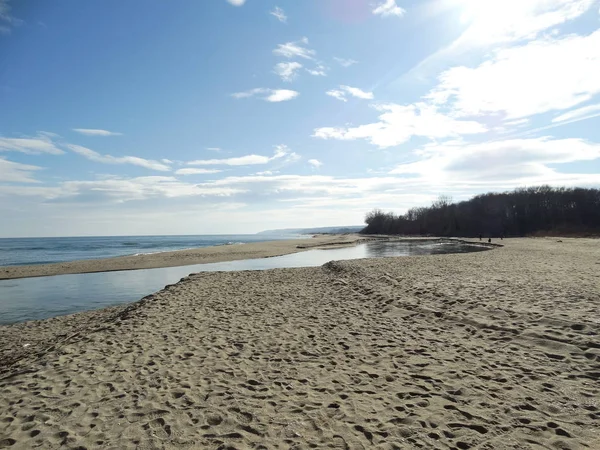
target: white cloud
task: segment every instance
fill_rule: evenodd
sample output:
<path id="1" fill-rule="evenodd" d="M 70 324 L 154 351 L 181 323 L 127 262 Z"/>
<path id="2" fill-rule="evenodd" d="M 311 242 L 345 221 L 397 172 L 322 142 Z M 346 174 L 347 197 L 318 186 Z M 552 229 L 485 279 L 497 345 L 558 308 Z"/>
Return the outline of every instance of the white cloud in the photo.
<path id="1" fill-rule="evenodd" d="M 439 78 L 439 85 L 426 97 L 439 104 L 451 104 L 458 115 L 464 116 L 497 113 L 505 114 L 507 118 L 520 118 L 555 110 L 567 109 L 589 100 L 600 92 L 600 51 L 600 29 L 588 36 L 571 35 L 561 39 L 544 38 L 524 45 L 500 50 L 489 60 L 474 68 L 462 67 L 454 67 L 442 73 Z"/>
<path id="2" fill-rule="evenodd" d="M 427 193 L 419 194 L 406 192 L 412 187 L 409 185 L 405 185 L 402 190 L 388 190 L 380 192 L 368 192 L 364 195 L 355 195 L 319 196 L 294 198 L 288 201 L 294 205 L 294 210 L 306 211 L 312 209 L 320 218 L 326 210 L 334 212 L 338 214 L 353 210 L 357 213 L 353 220 L 346 220 L 345 224 L 361 224 L 363 220 L 365 212 L 371 210 L 376 207 L 388 209 L 393 209 L 395 213 L 404 212 L 411 207 L 429 204 L 438 196 L 432 193 Z M 338 218 L 338 225 L 344 221 Z M 399 205 L 402 210 L 398 210 Z M 387 188 L 390 186 L 383 185 Z"/>
<path id="3" fill-rule="evenodd" d="M 379 15 L 382 17 L 390 17 L 394 16 L 397 17 L 401 17 L 407 12 L 396 4 L 396 0 L 385 0 L 376 6 L 371 12 L 375 15 Z"/>
<path id="4" fill-rule="evenodd" d="M 271 170 L 276 169 L 280 169 L 284 167 L 297 162 L 301 159 L 300 155 L 294 152 L 286 145 L 281 144 L 275 146 L 275 153 L 271 160 L 274 163 Z M 276 173 L 276 171 L 273 172 Z"/>
<path id="5" fill-rule="evenodd" d="M 346 102 L 347 100 L 346 95 L 350 95 L 357 98 L 362 99 L 373 99 L 374 97 L 373 93 L 364 91 L 358 88 L 344 85 L 341 85 L 339 89 L 334 89 L 326 92 L 326 95 L 330 96 L 339 100 Z"/>
<path id="6" fill-rule="evenodd" d="M 306 176 L 298 175 L 287 175 L 265 176 L 249 175 L 251 176 L 228 177 L 221 179 L 199 184 L 203 187 L 225 187 L 263 194 L 280 194 L 292 192 L 300 193 L 304 196 L 309 195 L 329 195 L 333 196 L 344 195 L 362 195 L 389 189 L 393 190 L 400 189 L 405 180 L 397 177 L 371 178 L 337 178 L 329 176 L 313 175 Z"/>
<path id="7" fill-rule="evenodd" d="M 222 170 L 211 169 L 191 168 L 181 168 L 183 169 L 179 169 L 174 173 L 177 175 L 194 175 L 213 174 L 222 172 Z"/>
<path id="8" fill-rule="evenodd" d="M 440 149 L 429 148 L 428 165 L 399 167 L 394 171 L 398 174 L 378 177 L 348 178 L 317 175 L 264 175 L 235 176 L 198 183 L 187 183 L 174 177 L 158 176 L 132 178 L 112 177 L 89 181 L 72 181 L 60 183 L 57 187 L 24 187 L 0 186 L 0 195 L 39 197 L 45 199 L 71 198 L 75 202 L 84 197 L 88 203 L 91 197 L 96 202 L 123 202 L 135 200 L 217 196 L 247 203 L 264 204 L 264 200 L 290 203 L 292 208 L 302 205 L 317 207 L 333 208 L 337 214 L 346 205 L 358 208 L 358 217 L 362 218 L 365 212 L 375 207 L 397 207 L 399 200 L 406 207 L 423 205 L 433 199 L 442 191 L 452 194 L 457 192 L 464 196 L 466 192 L 480 192 L 492 189 L 510 189 L 524 184 L 537 185 L 548 183 L 563 185 L 587 185 L 600 182 L 600 174 L 559 173 L 551 169 L 536 167 L 538 156 L 543 157 L 539 150 L 528 153 L 523 160 L 535 163 L 518 165 L 519 170 L 515 173 L 514 164 L 521 156 L 511 157 L 512 151 L 475 154 L 465 158 L 459 147 L 451 147 L 445 153 Z M 573 158 L 562 152 L 541 161 L 565 161 Z M 488 154 L 501 163 L 497 171 L 483 159 Z M 444 156 L 452 156 L 452 150 L 457 150 L 458 156 L 445 161 Z M 556 145 L 564 149 L 570 142 L 563 142 Z M 284 208 L 280 206 L 275 208 L 280 214 Z M 260 215 L 263 219 L 265 210 L 261 209 Z M 584 154 L 585 159 L 594 156 Z"/>
<path id="9" fill-rule="evenodd" d="M 361 99 L 373 99 L 374 97 L 373 93 L 371 92 L 367 92 L 355 87 L 352 87 L 343 85 L 339 87 L 348 93 L 348 94 Z"/>
<path id="10" fill-rule="evenodd" d="M 62 197 L 66 197 L 67 193 L 59 187 L 55 187 L 42 185 L 34 186 L 19 186 L 16 189 L 14 185 L 4 185 L 0 184 L 0 198 L 4 196 L 3 202 L 5 202 L 6 198 L 13 199 L 16 197 L 33 197 L 44 200 L 50 200 Z"/>
<path id="11" fill-rule="evenodd" d="M 417 162 L 397 166 L 389 174 L 416 174 L 429 181 L 439 183 L 459 183 L 465 186 L 472 185 L 491 186 L 495 184 L 509 188 L 527 184 L 555 184 L 591 181 L 595 177 L 577 173 L 563 174 L 547 166 L 551 164 L 561 164 L 582 161 L 590 161 L 600 158 L 600 144 L 590 143 L 580 139 L 554 139 L 546 137 L 531 139 L 512 139 L 501 141 L 478 143 L 466 143 L 458 142 L 442 144 L 431 144 L 416 153 L 422 159 Z M 596 174 L 595 179 L 600 183 L 600 175 Z"/>
<path id="12" fill-rule="evenodd" d="M 569 111 L 554 118 L 552 121 L 554 123 L 570 121 L 577 119 L 582 119 L 595 116 L 600 110 L 600 103 L 598 104 L 590 105 L 573 110 Z"/>
<path id="13" fill-rule="evenodd" d="M 33 178 L 32 172 L 43 169 L 41 167 L 13 162 L 0 158 L 0 182 L 19 183 L 38 183 L 38 181 Z"/>
<path id="14" fill-rule="evenodd" d="M 266 101 L 271 102 L 279 102 L 291 100 L 297 97 L 299 94 L 297 91 L 281 89 L 279 89 L 271 92 L 265 99 Z"/>
<path id="15" fill-rule="evenodd" d="M 283 89 L 276 89 L 256 88 L 251 90 L 232 94 L 232 97 L 239 99 L 244 98 L 249 98 L 255 96 L 260 95 L 262 100 L 270 102 L 280 102 L 295 99 L 299 94 L 299 92 L 291 90 Z"/>
<path id="16" fill-rule="evenodd" d="M 240 166 L 266 164 L 272 161 L 288 156 L 295 155 L 286 145 L 276 145 L 274 155 L 270 157 L 252 154 L 244 156 L 221 159 L 197 160 L 191 161 L 186 164 L 190 165 L 217 165 Z"/>
<path id="17" fill-rule="evenodd" d="M 491 128 L 491 131 L 497 133 L 506 135 L 507 134 L 512 133 L 530 125 L 531 121 L 527 118 L 522 118 L 518 119 L 508 120 L 503 121 L 501 125 L 498 125 Z"/>
<path id="18" fill-rule="evenodd" d="M 10 12 L 11 8 L 9 4 L 9 0 L 0 0 L 0 34 L 7 34 L 11 33 L 13 27 L 20 25 L 24 22 L 23 21 L 11 15 Z"/>
<path id="19" fill-rule="evenodd" d="M 590 1 L 580 0 L 446 0 L 467 5 L 463 36 L 448 48 L 456 52 L 466 49 L 480 49 L 465 67 L 454 67 L 444 72 L 437 86 L 423 102 L 410 105 L 387 104 L 375 105 L 376 111 L 369 120 L 355 118 L 329 122 L 335 126 L 314 129 L 314 136 L 322 139 L 363 140 L 381 148 L 399 145 L 417 136 L 442 141 L 423 146 L 409 156 L 405 152 L 383 152 L 386 156 L 376 167 L 400 161 L 414 161 L 394 168 L 385 167 L 386 175 L 371 173 L 362 178 L 344 178 L 317 176 L 322 163 L 317 159 L 306 160 L 296 166 L 314 176 L 280 175 L 275 168 L 301 157 L 285 147 L 265 152 L 266 156 L 252 154 L 230 158 L 231 154 L 203 154 L 183 168 L 180 160 L 147 161 L 141 158 L 103 155 L 84 148 L 85 157 L 110 164 L 163 164 L 175 176 L 127 178 L 110 176 L 95 180 L 62 182 L 54 180 L 50 185 L 33 184 L 42 168 L 0 159 L 0 183 L 25 183 L 17 189 L 10 185 L 0 186 L 3 207 L 10 204 L 12 197 L 29 195 L 32 203 L 34 198 L 66 200 L 45 205 L 49 210 L 57 205 L 80 204 L 82 209 L 95 210 L 96 202 L 107 201 L 113 203 L 153 199 L 146 205 L 167 204 L 180 206 L 205 204 L 203 198 L 221 198 L 230 205 L 251 205 L 253 210 L 235 217 L 259 217 L 264 224 L 266 212 L 295 225 L 285 211 L 294 211 L 294 218 L 313 217 L 320 222 L 328 214 L 362 218 L 364 212 L 374 207 L 392 208 L 399 203 L 414 206 L 425 204 L 443 191 L 458 198 L 485 191 L 546 183 L 571 185 L 600 184 L 600 174 L 592 168 L 600 163 L 599 146 L 581 139 L 536 138 L 528 139 L 506 138 L 492 142 L 470 143 L 460 140 L 460 136 L 490 132 L 484 139 L 504 128 L 514 132 L 532 131 L 529 126 L 543 121 L 534 114 L 547 113 L 554 127 L 593 116 L 600 111 L 598 83 L 592 77 L 599 72 L 596 31 L 588 36 L 559 36 L 553 28 L 577 17 Z M 298 41 L 279 45 L 273 52 L 281 58 L 275 68 L 295 67 L 288 72 L 277 72 L 285 82 L 300 72 L 322 77 L 327 72 L 306 38 Z M 16 139 L 0 138 L 0 151 L 59 154 L 68 148 L 58 136 L 40 134 L 36 137 Z M 300 95 L 296 91 L 259 88 L 234 94 L 234 98 L 252 98 L 265 101 L 285 101 Z M 326 93 L 345 102 L 352 98 L 373 99 L 373 93 L 348 86 L 337 87 Z M 335 58 L 326 61 L 334 66 L 349 67 L 357 61 Z M 398 7 L 402 2 L 372 0 L 380 7 L 387 5 Z M 585 174 L 578 173 L 575 163 L 589 161 Z M 139 202 L 127 204 L 132 217 L 137 217 Z M 225 177 L 232 174 L 252 172 L 267 169 L 249 176 Z M 569 163 L 569 173 L 561 173 L 557 165 Z M 477 4 L 491 5 L 493 15 Z M 490 47 L 499 43 L 513 48 Z M 525 46 L 524 39 L 538 39 Z M 231 222 L 231 217 L 225 217 L 221 223 Z M 489 61 L 478 64 L 480 56 Z M 358 215 L 343 215 L 356 210 Z"/>
<path id="20" fill-rule="evenodd" d="M 420 76 L 437 69 L 443 64 L 451 64 L 460 55 L 474 50 L 488 47 L 497 44 L 505 44 L 522 41 L 528 39 L 534 39 L 547 30 L 575 19 L 584 14 L 597 0 L 458 0 L 441 0 L 429 3 L 433 8 L 433 14 L 448 15 L 450 9 L 460 8 L 463 21 L 466 25 L 465 31 L 452 43 L 427 57 L 408 73 Z"/>
<path id="21" fill-rule="evenodd" d="M 274 71 L 278 76 L 280 76 L 283 81 L 290 82 L 297 76 L 297 71 L 303 67 L 301 63 L 295 62 L 284 62 L 276 64 Z"/>
<path id="22" fill-rule="evenodd" d="M 192 197 L 227 197 L 245 192 L 242 188 L 202 185 L 181 181 L 174 177 L 166 176 L 151 176 L 130 178 L 111 176 L 96 180 L 76 181 L 64 181 L 53 187 L 45 186 L 35 187 L 23 186 L 16 189 L 12 186 L 0 186 L 0 195 L 11 195 L 36 197 L 45 200 L 70 199 L 76 203 L 80 197 L 85 198 L 85 203 L 94 202 L 115 202 L 120 203 L 134 200 L 165 199 Z"/>
<path id="23" fill-rule="evenodd" d="M 56 133 L 44 131 L 38 131 L 37 134 L 51 140 L 55 138 L 60 138 L 60 135 Z"/>
<path id="24" fill-rule="evenodd" d="M 330 96 L 344 102 L 347 102 L 347 100 L 345 96 L 345 92 L 342 91 L 337 89 L 333 89 L 326 92 L 326 95 Z"/>
<path id="25" fill-rule="evenodd" d="M 285 156 L 291 153 L 291 150 L 287 145 L 283 144 L 279 144 L 274 146 L 275 150 L 275 158 L 277 158 Z"/>
<path id="26" fill-rule="evenodd" d="M 294 42 L 290 42 L 283 44 L 279 44 L 273 52 L 276 55 L 288 58 L 295 58 L 297 57 L 311 60 L 314 59 L 315 51 L 304 46 L 308 44 L 308 39 L 305 37 L 300 40 Z"/>
<path id="27" fill-rule="evenodd" d="M 43 133 L 39 133 L 37 137 L 15 138 L 8 138 L 0 137 L 0 151 L 14 151 L 29 154 L 39 154 L 44 153 L 57 155 L 66 153 L 64 151 L 57 147 L 49 136 Z"/>
<path id="28" fill-rule="evenodd" d="M 281 175 L 273 176 L 274 172 L 207 180 L 201 183 L 189 183 L 173 177 L 105 177 L 96 180 L 62 182 L 55 186 L 22 186 L 0 185 L 0 192 L 5 210 L 17 212 L 9 214 L 0 233 L 9 234 L 43 234 L 44 230 L 59 230 L 64 234 L 100 233 L 108 234 L 130 230 L 127 234 L 164 234 L 169 231 L 188 235 L 201 229 L 203 233 L 228 232 L 234 233 L 260 231 L 268 221 L 273 227 L 360 224 L 365 212 L 377 207 L 400 213 L 411 207 L 428 204 L 443 191 L 459 201 L 479 192 L 509 189 L 526 184 L 530 186 L 547 183 L 574 186 L 597 185 L 600 181 L 600 174 L 560 173 L 551 169 L 535 167 L 545 155 L 549 149 L 551 157 L 542 160 L 542 164 L 573 159 L 564 149 L 575 148 L 575 157 L 588 159 L 598 155 L 593 144 L 587 144 L 592 152 L 587 151 L 579 140 L 558 142 L 547 147 L 524 141 L 513 141 L 513 150 L 526 149 L 525 154 L 515 153 L 504 145 L 502 151 L 485 149 L 479 153 L 460 149 L 476 144 L 455 143 L 446 145 L 446 150 L 427 145 L 419 154 L 430 164 L 419 167 L 404 166 L 396 175 L 350 178 L 313 175 Z M 216 208 L 224 210 L 222 216 L 209 216 L 214 229 L 198 228 Z M 242 223 L 244 228 L 226 228 L 230 222 Z M 26 219 L 30 211 L 35 211 L 36 221 Z M 202 221 L 189 226 L 189 221 L 199 217 Z M 485 162 L 487 156 L 492 156 L 492 163 Z M 452 160 L 439 160 L 456 154 Z M 29 227 L 34 222 L 44 224 Z M 77 222 L 75 229 L 68 225 Z M 513 171 L 514 163 L 520 169 Z M 102 227 L 92 228 L 100 222 Z M 46 203 L 54 199 L 60 202 Z"/>
<path id="29" fill-rule="evenodd" d="M 217 153 L 222 151 L 222 149 L 218 147 L 206 147 L 206 150 L 213 151 L 213 152 L 217 152 Z"/>
<path id="30" fill-rule="evenodd" d="M 62 183 L 54 188 L 20 186 L 16 194 L 22 204 L 25 196 L 34 199 L 61 199 L 61 203 L 52 203 L 52 212 L 62 219 L 69 216 L 77 205 L 81 206 L 79 217 L 93 218 L 93 223 L 103 222 L 105 234 L 110 234 L 111 227 L 118 223 L 116 230 L 134 221 L 138 224 L 136 232 L 152 229 L 174 215 L 179 218 L 164 230 L 180 230 L 176 225 L 187 220 L 181 220 L 182 214 L 191 210 L 190 219 L 198 216 L 201 211 L 203 220 L 214 208 L 229 209 L 223 217 L 215 218 L 217 226 L 215 230 L 223 232 L 222 226 L 232 220 L 243 223 L 246 231 L 248 224 L 253 223 L 257 228 L 251 231 L 262 231 L 265 222 L 275 223 L 265 217 L 281 218 L 282 213 L 287 217 L 282 224 L 289 226 L 298 225 L 298 219 L 306 220 L 306 216 L 319 212 L 319 207 L 332 212 L 332 220 L 339 225 L 340 215 L 346 206 L 356 209 L 357 224 L 361 221 L 365 211 L 377 206 L 386 206 L 404 198 L 397 188 L 403 181 L 398 178 L 390 177 L 379 179 L 350 179 L 312 176 L 282 175 L 238 177 L 192 184 L 170 177 L 114 178 L 89 181 L 77 181 Z M 429 200 L 427 195 L 415 195 L 413 189 L 407 196 L 406 204 L 413 207 L 413 202 Z M 261 205 L 258 215 L 256 209 L 250 210 L 238 217 L 239 210 L 248 204 Z M 11 199 L 15 198 L 9 187 L 0 185 L 0 196 L 4 194 Z M 109 215 L 106 207 L 123 207 Z M 265 206 L 264 201 L 278 201 L 277 204 Z M 79 229 L 90 231 L 90 227 L 84 226 Z M 152 211 L 154 215 L 145 214 L 144 210 Z M 93 209 L 88 206 L 90 201 L 94 202 Z M 136 204 L 126 204 L 132 200 L 136 200 Z M 142 200 L 153 200 L 143 205 Z M 322 217 L 318 216 L 317 220 L 321 223 Z M 244 231 L 239 229 L 230 231 L 237 232 Z M 303 208 L 299 214 L 297 208 Z M 59 227 L 64 234 L 64 227 Z"/>
<path id="31" fill-rule="evenodd" d="M 133 235 L 195 234 L 250 233 L 263 230 L 264 219 L 249 208 L 242 202 L 234 201 L 228 196 L 217 196 L 201 195 L 193 197 L 169 198 L 157 198 L 149 201 L 130 203 L 121 201 L 97 202 L 91 208 L 82 202 L 80 197 L 53 202 L 40 202 L 34 197 L 3 198 L 11 215 L 4 223 L 0 233 L 0 237 L 55 236 L 76 236 L 80 235 L 107 236 L 118 234 Z M 37 220 L 42 213 L 45 221 Z M 278 218 L 274 213 L 272 219 Z M 0 185 L 0 196 L 3 189 Z"/>
<path id="32" fill-rule="evenodd" d="M 483 133 L 487 130 L 482 124 L 473 121 L 457 120 L 441 113 L 433 106 L 422 103 L 411 105 L 402 105 L 392 104 L 376 105 L 375 109 L 383 113 L 379 117 L 379 122 L 353 127 L 325 127 L 315 129 L 314 137 L 325 139 L 349 140 L 364 139 L 381 148 L 391 147 L 405 143 L 413 136 L 427 137 L 432 139 L 453 137 L 462 135 Z"/>
<path id="33" fill-rule="evenodd" d="M 100 129 L 86 129 L 76 128 L 72 130 L 74 131 L 81 134 L 89 136 L 117 136 L 122 135 L 122 133 L 114 132 L 109 131 Z"/>
<path id="34" fill-rule="evenodd" d="M 489 0 L 485 2 L 475 1 L 464 2 L 466 5 L 463 12 L 463 19 L 471 24 L 453 46 L 468 44 L 481 46 L 534 38 L 544 31 L 552 27 L 557 26 L 581 16 L 594 4 L 596 0 Z"/>
<path id="35" fill-rule="evenodd" d="M 528 118 L 520 118 L 522 119 L 517 119 L 504 122 L 504 126 L 511 127 L 519 127 L 527 125 L 531 122 Z"/>
<path id="36" fill-rule="evenodd" d="M 251 155 L 221 159 L 198 160 L 194 160 L 187 163 L 189 165 L 218 165 L 241 166 L 263 164 L 269 163 L 272 159 L 272 158 L 265 156 L 251 154 Z"/>
<path id="37" fill-rule="evenodd" d="M 127 178 L 115 178 L 91 181 L 75 181 L 62 183 L 63 195 L 78 195 L 87 192 L 100 191 L 104 196 L 121 201 L 138 200 L 163 197 L 170 198 L 196 196 L 228 196 L 237 193 L 244 192 L 239 189 L 206 186 L 200 187 L 196 184 L 185 183 L 174 177 L 158 176 L 151 176 L 147 177 Z"/>
<path id="38" fill-rule="evenodd" d="M 245 0 L 227 0 L 227 2 L 235 6 L 242 6 L 247 1 Z"/>
<path id="39" fill-rule="evenodd" d="M 581 121 L 588 120 L 593 118 L 600 117 L 600 113 L 595 113 L 578 117 L 568 120 L 566 120 L 535 128 L 530 128 L 520 132 L 510 134 L 510 138 L 514 138 L 528 136 L 538 134 L 542 131 L 550 130 L 550 129 L 562 127 L 569 124 Z"/>
<path id="40" fill-rule="evenodd" d="M 288 18 L 283 9 L 277 6 L 269 13 L 272 15 L 276 18 L 281 22 L 283 23 L 287 23 Z"/>
<path id="41" fill-rule="evenodd" d="M 129 164 L 138 166 L 153 170 L 162 171 L 169 171 L 172 169 L 167 165 L 157 161 L 145 159 L 133 156 L 129 156 L 117 157 L 109 155 L 102 155 L 88 148 L 82 146 L 71 144 L 66 144 L 65 146 L 74 152 L 92 161 L 108 164 Z"/>
<path id="42" fill-rule="evenodd" d="M 343 67 L 349 67 L 353 65 L 358 63 L 358 61 L 351 59 L 347 59 L 336 57 L 332 58 L 337 62 Z"/>
<path id="43" fill-rule="evenodd" d="M 327 67 L 321 64 L 319 64 L 314 68 L 310 69 L 306 68 L 305 70 L 311 75 L 316 76 L 326 76 L 327 74 Z"/>
<path id="44" fill-rule="evenodd" d="M 5 18 L 8 16 L 10 11 L 9 0 L 0 0 L 0 20 L 6 20 Z"/>

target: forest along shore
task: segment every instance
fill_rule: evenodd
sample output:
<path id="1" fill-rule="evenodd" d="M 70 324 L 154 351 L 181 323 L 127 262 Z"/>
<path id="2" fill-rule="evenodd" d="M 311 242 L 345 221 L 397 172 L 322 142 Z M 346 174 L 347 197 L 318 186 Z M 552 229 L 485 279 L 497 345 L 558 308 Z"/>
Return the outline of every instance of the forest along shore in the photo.
<path id="1" fill-rule="evenodd" d="M 600 239 L 504 239 L 504 247 L 487 252 L 333 262 L 317 268 L 197 274 L 131 305 L 0 328 L 0 445 L 16 448 L 43 446 L 134 448 L 322 448 L 333 445 L 343 448 L 518 449 L 555 448 L 600 448 L 600 321 Z"/>
<path id="2" fill-rule="evenodd" d="M 346 235 L 317 235 L 312 238 L 229 245 L 224 245 L 149 254 L 99 259 L 84 260 L 47 264 L 12 266 L 0 266 L 0 280 L 57 275 L 115 271 L 145 269 L 180 266 L 248 259 L 271 257 L 294 253 L 321 246 L 330 248 L 356 244 L 362 241 L 373 240 L 371 236 L 361 236 L 356 233 Z"/>

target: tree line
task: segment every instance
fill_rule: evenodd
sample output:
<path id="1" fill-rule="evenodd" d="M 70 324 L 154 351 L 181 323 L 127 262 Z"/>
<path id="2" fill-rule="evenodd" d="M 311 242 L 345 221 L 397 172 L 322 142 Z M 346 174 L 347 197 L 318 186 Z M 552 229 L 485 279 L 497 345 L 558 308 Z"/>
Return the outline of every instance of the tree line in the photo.
<path id="1" fill-rule="evenodd" d="M 575 235 L 600 234 L 600 190 L 581 188 L 556 188 L 548 186 L 521 188 L 509 192 L 480 194 L 466 201 L 454 203 L 450 197 L 441 196 L 428 207 L 412 208 L 402 215 L 397 215 L 376 209 L 368 213 L 365 219 L 366 227 L 360 232 L 366 234 L 426 235 L 445 236 L 482 236 L 489 237 L 544 235 Z"/>

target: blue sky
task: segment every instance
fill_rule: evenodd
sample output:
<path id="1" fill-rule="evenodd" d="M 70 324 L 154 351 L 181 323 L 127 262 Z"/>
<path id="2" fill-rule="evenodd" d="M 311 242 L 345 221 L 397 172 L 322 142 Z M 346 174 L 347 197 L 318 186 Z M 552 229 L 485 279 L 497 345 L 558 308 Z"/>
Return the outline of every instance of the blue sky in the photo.
<path id="1" fill-rule="evenodd" d="M 600 0 L 268 0 L 86 1 L 0 0 L 0 237 L 86 235 L 248 233 L 275 228 L 361 224 L 365 213 L 376 207 L 400 213 L 414 206 L 426 205 L 443 193 L 459 201 L 478 193 L 544 184 L 563 186 L 600 186 Z"/>

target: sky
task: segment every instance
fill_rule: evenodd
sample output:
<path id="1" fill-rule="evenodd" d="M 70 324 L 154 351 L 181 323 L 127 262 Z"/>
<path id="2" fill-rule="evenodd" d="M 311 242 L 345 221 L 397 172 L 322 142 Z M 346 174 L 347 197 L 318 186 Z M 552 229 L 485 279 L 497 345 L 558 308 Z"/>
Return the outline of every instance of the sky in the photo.
<path id="1" fill-rule="evenodd" d="M 600 187 L 600 0 L 178 0 L 174 1 L 116 0 L 0 0 L 0 237 L 252 233 L 268 229 L 362 224 L 366 212 L 375 208 L 401 213 L 415 206 L 426 206 L 442 194 L 459 202 L 479 193 L 539 185 Z"/>

